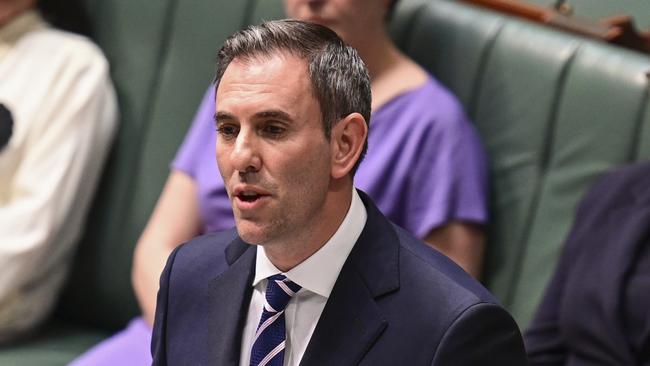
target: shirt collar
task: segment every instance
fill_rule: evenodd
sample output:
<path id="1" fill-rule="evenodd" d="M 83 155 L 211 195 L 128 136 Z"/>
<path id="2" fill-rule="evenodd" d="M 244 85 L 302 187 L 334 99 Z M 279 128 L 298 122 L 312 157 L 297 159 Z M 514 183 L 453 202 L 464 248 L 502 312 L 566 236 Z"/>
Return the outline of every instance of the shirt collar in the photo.
<path id="1" fill-rule="evenodd" d="M 47 24 L 36 10 L 28 10 L 19 15 L 0 28 L 0 58 L 8 51 L 12 44 L 14 44 L 20 37 L 29 32 L 38 29 L 47 27 Z"/>
<path id="2" fill-rule="evenodd" d="M 298 265 L 284 274 L 293 282 L 308 290 L 324 297 L 328 298 L 337 279 L 340 271 L 354 245 L 358 239 L 365 225 L 367 218 L 367 211 L 357 192 L 354 188 L 350 207 L 342 223 L 334 234 L 318 251 Z M 266 255 L 263 246 L 257 246 L 257 252 L 255 278 L 252 285 L 255 286 L 263 280 L 270 276 L 281 273 L 270 261 Z"/>

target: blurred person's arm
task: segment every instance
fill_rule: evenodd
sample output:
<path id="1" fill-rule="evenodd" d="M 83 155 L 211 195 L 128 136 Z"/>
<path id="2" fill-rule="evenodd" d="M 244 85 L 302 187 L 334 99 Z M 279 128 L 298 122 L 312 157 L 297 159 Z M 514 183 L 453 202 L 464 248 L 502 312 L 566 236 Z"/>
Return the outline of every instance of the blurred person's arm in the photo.
<path id="1" fill-rule="evenodd" d="M 434 229 L 426 236 L 425 241 L 432 246 L 450 258 L 476 279 L 480 279 L 481 275 L 485 246 L 485 238 L 482 226 L 477 224 L 459 221 L 453 221 L 444 225 Z"/>
<path id="2" fill-rule="evenodd" d="M 7 75 L 1 75 L 0 97 L 13 115 L 14 131 L 9 143 L 0 153 L 0 283 L 0 338 L 28 329 L 43 318 L 53 306 L 71 260 L 74 247 L 80 236 L 87 211 L 116 127 L 117 117 L 116 103 L 106 61 L 96 47 L 76 38 L 57 38 L 55 43 L 49 38 L 32 40 L 33 46 L 14 63 L 7 65 L 12 71 Z M 43 63 L 42 54 L 48 54 L 49 58 Z"/>
<path id="3" fill-rule="evenodd" d="M 194 180 L 183 172 L 172 170 L 150 219 L 135 248 L 132 273 L 132 283 L 145 320 L 151 325 L 155 316 L 156 297 L 159 285 L 159 278 L 168 257 L 175 247 L 200 233 L 201 221 L 199 212 L 197 186 Z"/>

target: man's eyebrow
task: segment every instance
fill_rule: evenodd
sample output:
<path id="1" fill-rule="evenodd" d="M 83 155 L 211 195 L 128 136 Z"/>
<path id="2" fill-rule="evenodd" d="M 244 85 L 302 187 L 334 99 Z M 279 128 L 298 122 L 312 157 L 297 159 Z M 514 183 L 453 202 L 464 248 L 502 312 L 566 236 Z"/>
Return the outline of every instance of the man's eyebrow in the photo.
<path id="1" fill-rule="evenodd" d="M 294 119 L 287 113 L 281 110 L 267 110 L 265 111 L 257 112 L 253 117 L 257 119 L 275 119 L 281 121 L 290 122 Z M 213 118 L 216 124 L 218 124 L 230 121 L 236 121 L 237 119 L 235 116 L 227 112 L 219 111 L 214 114 Z"/>
<path id="2" fill-rule="evenodd" d="M 259 112 L 254 115 L 255 118 L 274 119 L 282 121 L 289 122 L 293 121 L 293 118 L 287 113 L 281 110 L 266 110 L 268 111 L 263 111 Z"/>
<path id="3" fill-rule="evenodd" d="M 216 124 L 222 123 L 226 121 L 232 121 L 237 119 L 231 114 L 226 112 L 219 111 L 221 112 L 216 112 L 213 117 L 214 120 Z"/>

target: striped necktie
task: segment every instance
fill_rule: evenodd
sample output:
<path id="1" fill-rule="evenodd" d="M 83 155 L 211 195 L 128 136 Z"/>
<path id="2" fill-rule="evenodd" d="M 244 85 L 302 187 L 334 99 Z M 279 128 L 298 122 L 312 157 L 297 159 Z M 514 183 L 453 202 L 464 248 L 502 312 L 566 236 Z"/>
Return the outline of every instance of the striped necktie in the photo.
<path id="1" fill-rule="evenodd" d="M 278 274 L 268 278 L 268 282 L 265 296 L 266 298 L 263 311 L 253 342 L 251 353 L 250 366 L 283 366 L 285 345 L 286 339 L 284 311 L 292 296 L 296 294 L 302 287 L 287 279 L 284 275 Z"/>

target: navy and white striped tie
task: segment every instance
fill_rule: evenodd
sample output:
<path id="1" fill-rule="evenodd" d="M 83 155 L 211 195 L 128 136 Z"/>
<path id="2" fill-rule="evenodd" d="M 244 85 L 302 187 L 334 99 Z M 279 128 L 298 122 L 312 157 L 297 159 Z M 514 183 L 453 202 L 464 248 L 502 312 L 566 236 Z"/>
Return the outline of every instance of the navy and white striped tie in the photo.
<path id="1" fill-rule="evenodd" d="M 283 366 L 285 345 L 286 339 L 284 311 L 292 296 L 296 294 L 302 287 L 287 279 L 284 275 L 278 274 L 268 278 L 268 282 L 266 291 L 264 308 L 253 342 L 251 353 L 250 366 Z"/>

